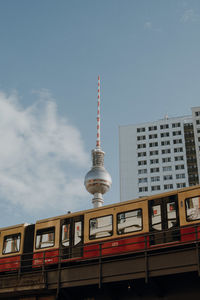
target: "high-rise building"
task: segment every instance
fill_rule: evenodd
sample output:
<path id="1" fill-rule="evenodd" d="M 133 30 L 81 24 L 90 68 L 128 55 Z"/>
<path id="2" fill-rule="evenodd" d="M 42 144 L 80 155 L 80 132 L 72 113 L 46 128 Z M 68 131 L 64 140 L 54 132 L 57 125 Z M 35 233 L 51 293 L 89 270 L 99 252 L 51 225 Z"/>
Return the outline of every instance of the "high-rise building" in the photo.
<path id="1" fill-rule="evenodd" d="M 192 110 L 192 115 L 173 118 L 168 118 L 167 116 L 163 119 L 156 121 L 134 125 L 120 126 L 119 131 L 120 172 L 120 193 L 121 201 L 129 200 L 131 199 L 164 192 L 171 190 L 194 185 L 199 184 L 200 172 L 200 107 L 194 107 Z"/>

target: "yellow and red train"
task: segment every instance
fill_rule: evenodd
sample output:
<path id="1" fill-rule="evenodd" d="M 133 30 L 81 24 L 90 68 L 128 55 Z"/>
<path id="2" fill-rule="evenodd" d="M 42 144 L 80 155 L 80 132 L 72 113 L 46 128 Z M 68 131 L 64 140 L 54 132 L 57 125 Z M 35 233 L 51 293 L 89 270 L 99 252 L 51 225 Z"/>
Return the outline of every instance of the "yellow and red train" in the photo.
<path id="1" fill-rule="evenodd" d="M 187 188 L 181 189 L 170 192 L 123 202 L 102 207 L 74 213 L 70 213 L 60 216 L 37 221 L 36 224 L 21 224 L 0 229 L 0 272 L 15 271 L 23 268 L 36 269 L 42 266 L 48 266 L 60 263 L 77 262 L 89 259 L 95 259 L 100 256 L 106 256 L 137 253 L 150 249 L 157 249 L 165 247 L 172 247 L 195 242 L 200 239 L 200 185 Z"/>

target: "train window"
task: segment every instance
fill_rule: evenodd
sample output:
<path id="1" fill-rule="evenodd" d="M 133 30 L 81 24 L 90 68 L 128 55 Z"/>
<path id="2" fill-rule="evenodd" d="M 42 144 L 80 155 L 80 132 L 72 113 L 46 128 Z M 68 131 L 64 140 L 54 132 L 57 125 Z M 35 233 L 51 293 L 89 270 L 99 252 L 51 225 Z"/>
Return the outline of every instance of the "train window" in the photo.
<path id="1" fill-rule="evenodd" d="M 82 240 L 82 222 L 80 221 L 76 222 L 75 222 L 74 237 L 74 245 L 75 245 L 79 244 Z"/>
<path id="2" fill-rule="evenodd" d="M 168 225 L 168 229 L 171 228 L 176 225 L 177 221 L 176 205 L 176 203 L 174 202 L 169 202 L 171 203 L 167 203 L 167 217 Z"/>
<path id="3" fill-rule="evenodd" d="M 199 220 L 200 218 L 200 196 L 196 196 L 196 197 L 187 198 L 185 201 L 186 207 L 186 215 L 187 221 Z"/>
<path id="4" fill-rule="evenodd" d="M 91 239 L 95 239 L 112 236 L 113 232 L 113 217 L 112 215 L 109 215 L 100 217 L 90 219 L 90 233 L 89 238 Z"/>
<path id="5" fill-rule="evenodd" d="M 62 245 L 65 246 L 69 246 L 70 238 L 70 224 L 65 224 L 63 225 L 62 226 Z"/>
<path id="6" fill-rule="evenodd" d="M 3 252 L 1 253 L 6 254 L 13 253 L 21 251 L 20 250 L 20 244 L 21 238 L 21 234 L 16 234 L 7 236 L 4 237 Z"/>
<path id="7" fill-rule="evenodd" d="M 37 230 L 36 239 L 36 249 L 40 249 L 54 246 L 55 238 L 55 227 L 53 227 L 49 228 L 41 229 Z"/>
<path id="8" fill-rule="evenodd" d="M 153 205 L 152 208 L 152 218 L 151 216 L 152 224 L 152 228 L 157 230 L 161 230 L 162 229 L 161 216 L 161 205 Z"/>
<path id="9" fill-rule="evenodd" d="M 138 209 L 136 210 L 135 210 L 124 212 L 117 214 L 117 233 L 120 234 L 124 234 L 142 230 L 142 209 Z"/>

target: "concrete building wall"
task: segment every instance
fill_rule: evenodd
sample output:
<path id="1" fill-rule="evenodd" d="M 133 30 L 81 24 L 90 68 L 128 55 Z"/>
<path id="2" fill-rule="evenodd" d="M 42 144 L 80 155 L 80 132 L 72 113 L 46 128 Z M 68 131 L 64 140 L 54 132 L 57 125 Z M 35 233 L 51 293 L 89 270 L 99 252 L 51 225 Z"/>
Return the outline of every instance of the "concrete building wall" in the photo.
<path id="1" fill-rule="evenodd" d="M 200 108 L 193 108 L 191 116 L 172 118 L 167 117 L 161 120 L 134 125 L 119 126 L 119 142 L 120 164 L 120 191 L 121 201 L 129 200 L 131 199 L 164 192 L 171 190 L 189 186 L 189 181 L 188 174 L 193 177 L 192 172 L 188 172 L 188 168 L 194 168 L 196 164 L 190 165 L 191 158 L 188 159 L 189 150 L 185 143 L 185 137 L 191 130 L 195 140 L 195 150 L 193 156 L 197 154 L 198 174 L 200 171 Z M 188 124 L 190 131 L 186 130 Z"/>

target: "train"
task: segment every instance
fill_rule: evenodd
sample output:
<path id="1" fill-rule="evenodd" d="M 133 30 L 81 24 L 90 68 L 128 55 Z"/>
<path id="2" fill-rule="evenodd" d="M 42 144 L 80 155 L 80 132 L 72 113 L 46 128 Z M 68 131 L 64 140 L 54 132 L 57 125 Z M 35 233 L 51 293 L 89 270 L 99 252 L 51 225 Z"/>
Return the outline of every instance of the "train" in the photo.
<path id="1" fill-rule="evenodd" d="M 21 224 L 4 228 L 0 228 L 0 273 L 11 272 L 29 269 L 36 270 L 40 268 L 55 266 L 59 264 L 78 263 L 96 259 L 100 257 L 107 257 L 125 255 L 134 255 L 141 252 L 173 247 L 179 247 L 183 245 L 190 245 L 200 240 L 200 185 L 179 189 L 164 193 L 109 205 L 101 207 L 73 213 L 68 213 L 60 216 L 39 220 L 34 224 Z"/>

